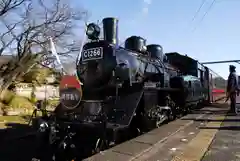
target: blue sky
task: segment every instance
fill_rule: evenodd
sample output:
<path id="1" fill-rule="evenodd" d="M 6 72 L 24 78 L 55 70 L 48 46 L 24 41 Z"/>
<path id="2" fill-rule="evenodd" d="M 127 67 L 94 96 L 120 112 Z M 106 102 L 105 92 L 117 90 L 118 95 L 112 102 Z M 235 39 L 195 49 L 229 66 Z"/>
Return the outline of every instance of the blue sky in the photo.
<path id="1" fill-rule="evenodd" d="M 90 21 L 102 20 L 103 17 L 115 17 L 119 19 L 119 36 L 122 41 L 127 37 L 133 35 L 139 35 L 147 39 L 148 44 L 153 43 L 162 45 L 164 49 L 164 52 L 178 52 L 197 59 L 201 62 L 206 61 L 240 59 L 240 1 L 236 0 L 218 0 L 201 23 L 201 18 L 208 9 L 213 0 L 208 0 L 193 22 L 192 19 L 203 0 L 111 0 L 74 0 L 74 5 L 79 5 L 89 10 L 91 14 Z M 216 64 L 214 65 L 209 65 L 209 67 L 221 75 L 226 78 L 228 74 L 228 64 Z M 240 74 L 240 65 L 235 64 Z"/>

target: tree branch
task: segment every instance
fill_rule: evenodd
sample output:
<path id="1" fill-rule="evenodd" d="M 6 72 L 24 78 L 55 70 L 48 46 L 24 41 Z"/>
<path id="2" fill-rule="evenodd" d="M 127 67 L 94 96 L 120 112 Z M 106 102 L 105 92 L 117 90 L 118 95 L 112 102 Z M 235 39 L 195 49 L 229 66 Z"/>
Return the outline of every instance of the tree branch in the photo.
<path id="1" fill-rule="evenodd" d="M 0 17 L 6 14 L 12 10 L 18 7 L 23 4 L 23 3 L 27 1 L 28 0 L 1 0 L 0 5 Z"/>
<path id="2" fill-rule="evenodd" d="M 70 7 L 70 1 L 65 0 L 68 3 L 64 3 L 64 0 L 2 0 L 0 3 L 0 18 L 1 26 L 8 31 L 0 35 L 0 42 L 3 46 L 0 46 L 0 55 L 6 51 L 6 49 L 11 47 L 16 58 L 9 62 L 8 66 L 1 75 L 5 82 L 14 81 L 14 78 L 20 77 L 29 71 L 32 65 L 41 63 L 40 59 L 33 59 L 32 56 L 37 53 L 42 53 L 39 55 L 43 56 L 49 53 L 50 48 L 49 43 L 49 37 L 51 37 L 56 44 L 59 55 L 63 57 L 69 56 L 74 57 L 74 53 L 79 52 L 80 37 L 76 36 L 77 25 L 87 16 L 86 11 L 81 8 L 77 8 L 75 9 Z M 0 86 L 0 91 L 2 90 Z"/>

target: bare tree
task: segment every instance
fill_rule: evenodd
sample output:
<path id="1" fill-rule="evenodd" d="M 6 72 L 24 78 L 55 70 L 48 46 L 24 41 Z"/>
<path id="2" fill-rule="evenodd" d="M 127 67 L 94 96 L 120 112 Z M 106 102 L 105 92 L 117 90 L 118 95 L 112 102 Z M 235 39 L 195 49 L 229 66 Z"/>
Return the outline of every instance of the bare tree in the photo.
<path id="1" fill-rule="evenodd" d="M 10 85 L 15 80 L 27 72 L 30 68 L 39 63 L 40 59 L 44 54 L 48 54 L 49 48 L 49 37 L 51 36 L 56 43 L 59 44 L 58 48 L 60 55 L 65 56 L 71 55 L 79 50 L 80 39 L 75 32 L 80 29 L 78 28 L 78 24 L 86 18 L 87 12 L 82 8 L 72 8 L 68 1 L 60 0 L 1 0 L 0 5 L 0 54 L 11 51 L 11 52 L 16 58 L 8 64 L 7 69 L 1 74 L 0 93 Z"/>
<path id="2" fill-rule="evenodd" d="M 1 0 L 0 3 L 0 14 L 1 22 L 4 22 L 5 26 L 4 27 L 2 23 L 1 26 L 1 30 L 4 30 L 1 33 L 0 38 L 1 46 L 0 51 L 0 55 L 2 54 L 5 49 L 9 46 L 10 46 L 14 39 L 10 39 L 10 37 L 9 37 L 11 33 L 15 28 L 18 24 L 19 23 L 15 23 L 10 25 L 5 24 L 5 22 L 4 18 L 8 18 L 9 14 L 17 10 L 15 9 L 19 9 L 23 3 L 27 2 L 27 0 Z M 6 39 L 7 38 L 9 39 Z"/>
<path id="3" fill-rule="evenodd" d="M 22 5 L 25 1 L 26 3 L 26 0 L 1 0 L 0 5 L 0 16 L 2 16 L 9 12 L 9 11 L 13 10 L 17 8 Z"/>

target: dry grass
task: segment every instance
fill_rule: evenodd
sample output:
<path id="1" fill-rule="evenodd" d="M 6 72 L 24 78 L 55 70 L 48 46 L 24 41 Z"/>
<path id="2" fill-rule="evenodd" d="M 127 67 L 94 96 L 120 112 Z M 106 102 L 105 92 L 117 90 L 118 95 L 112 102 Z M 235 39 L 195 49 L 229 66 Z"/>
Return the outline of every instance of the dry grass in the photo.
<path id="1" fill-rule="evenodd" d="M 10 91 L 4 91 L 3 96 L 2 102 L 6 105 L 6 108 L 10 108 L 17 109 L 22 108 L 29 109 L 33 108 L 33 104 L 25 97 L 24 97 L 17 95 L 14 93 Z"/>
<path id="2" fill-rule="evenodd" d="M 7 127 L 6 124 L 13 123 L 26 124 L 29 122 L 27 121 L 29 120 L 25 119 L 29 117 L 17 116 L 0 116 L 0 130 L 1 128 L 5 128 Z"/>

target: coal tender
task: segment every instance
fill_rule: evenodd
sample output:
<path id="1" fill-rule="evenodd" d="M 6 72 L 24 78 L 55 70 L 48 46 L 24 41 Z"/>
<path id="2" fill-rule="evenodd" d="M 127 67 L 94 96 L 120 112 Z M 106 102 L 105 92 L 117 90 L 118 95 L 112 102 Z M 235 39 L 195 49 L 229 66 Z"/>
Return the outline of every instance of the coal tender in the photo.
<path id="1" fill-rule="evenodd" d="M 179 78 L 179 72 L 169 64 L 167 58 L 163 52 L 162 46 L 155 44 L 147 45 L 145 39 L 139 36 L 132 36 L 126 39 L 125 43 L 125 47 L 120 47 L 118 40 L 118 20 L 114 18 L 106 18 L 102 20 L 103 26 L 103 39 L 99 38 L 101 28 L 97 25 L 93 23 L 88 24 L 86 33 L 89 40 L 83 47 L 80 60 L 77 65 L 77 71 L 79 79 L 83 83 L 82 88 L 83 90 L 81 103 L 75 108 L 70 109 L 60 104 L 55 110 L 54 121 L 47 125 L 51 127 L 49 136 L 56 136 L 49 140 L 59 140 L 55 149 L 61 153 L 54 152 L 54 158 L 58 154 L 59 158 L 64 158 L 59 154 L 64 154 L 65 158 L 69 152 L 69 158 L 81 158 L 112 146 L 148 131 L 149 130 L 158 127 L 165 122 L 174 119 L 179 113 L 183 111 L 176 103 L 179 95 L 182 95 L 185 90 L 177 88 L 183 86 L 179 80 L 184 80 Z M 60 150 L 59 147 L 65 147 Z"/>

